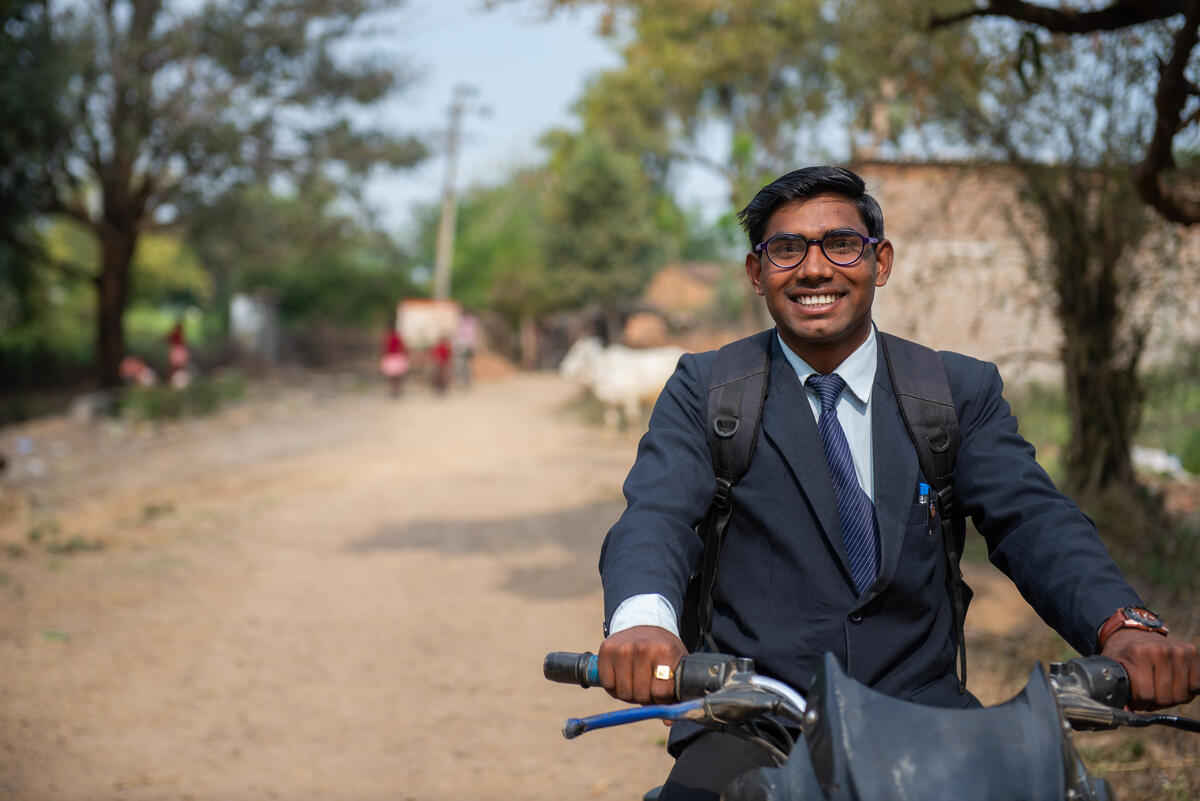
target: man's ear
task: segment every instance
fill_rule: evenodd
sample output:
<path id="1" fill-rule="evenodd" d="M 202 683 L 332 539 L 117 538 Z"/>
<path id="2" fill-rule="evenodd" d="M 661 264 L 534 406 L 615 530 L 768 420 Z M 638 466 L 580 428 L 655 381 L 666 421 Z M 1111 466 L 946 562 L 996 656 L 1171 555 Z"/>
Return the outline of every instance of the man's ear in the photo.
<path id="1" fill-rule="evenodd" d="M 889 279 L 894 257 L 894 248 L 889 240 L 885 239 L 875 246 L 876 252 L 876 273 L 874 282 L 876 287 L 883 287 Z"/>
<path id="2" fill-rule="evenodd" d="M 750 252 L 746 254 L 745 267 L 746 273 L 755 290 L 758 295 L 764 295 L 765 291 L 762 282 L 762 268 L 763 258 L 754 252 Z"/>

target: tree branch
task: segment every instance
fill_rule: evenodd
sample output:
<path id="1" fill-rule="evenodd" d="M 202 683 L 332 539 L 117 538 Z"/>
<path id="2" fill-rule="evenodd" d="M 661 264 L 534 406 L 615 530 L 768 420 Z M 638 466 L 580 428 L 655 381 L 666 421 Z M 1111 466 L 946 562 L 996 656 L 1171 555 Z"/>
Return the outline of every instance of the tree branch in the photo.
<path id="1" fill-rule="evenodd" d="M 999 16 L 1036 25 L 1054 33 L 1074 34 L 1115 30 L 1156 20 L 1165 19 L 1188 10 L 1188 0 L 1115 0 L 1109 6 L 1092 11 L 1079 11 L 1042 6 L 1020 0 L 990 0 L 985 6 L 946 15 L 934 15 L 927 24 L 930 29 L 949 26 L 974 17 Z"/>
<path id="2" fill-rule="evenodd" d="M 1188 225 L 1200 222 L 1200 200 L 1190 186 L 1179 184 L 1169 184 L 1163 176 L 1175 167 L 1172 148 L 1174 138 L 1182 126 L 1181 115 L 1185 104 L 1191 93 L 1191 85 L 1184 75 L 1192 52 L 1200 38 L 1200 0 L 1194 0 L 1187 11 L 1184 24 L 1175 35 L 1171 57 L 1161 70 L 1155 99 L 1156 121 L 1153 135 L 1146 148 L 1145 157 L 1133 170 L 1132 178 L 1140 196 L 1168 220 Z"/>
<path id="3" fill-rule="evenodd" d="M 73 262 L 52 256 L 45 248 L 34 245 L 18 237 L 7 235 L 2 238 L 8 245 L 26 258 L 31 262 L 50 268 L 66 278 L 88 282 L 94 282 L 98 279 L 94 271 Z"/>

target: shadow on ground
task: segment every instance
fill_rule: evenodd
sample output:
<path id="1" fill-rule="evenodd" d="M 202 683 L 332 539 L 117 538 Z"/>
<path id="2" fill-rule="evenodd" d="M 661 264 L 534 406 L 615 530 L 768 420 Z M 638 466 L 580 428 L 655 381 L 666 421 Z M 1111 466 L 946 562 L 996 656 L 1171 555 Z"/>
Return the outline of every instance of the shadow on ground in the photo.
<path id="1" fill-rule="evenodd" d="M 569 555 L 565 562 L 552 566 L 526 566 L 513 569 L 502 585 L 503 590 L 522 596 L 544 599 L 576 597 L 596 591 L 600 586 L 597 565 L 601 544 L 608 529 L 618 518 L 626 506 L 623 499 L 611 499 L 572 509 L 524 517 L 487 520 L 422 520 L 382 526 L 373 536 L 347 545 L 350 552 L 365 553 L 381 550 L 431 550 L 449 554 L 492 554 L 519 552 L 548 544 L 561 546 Z"/>

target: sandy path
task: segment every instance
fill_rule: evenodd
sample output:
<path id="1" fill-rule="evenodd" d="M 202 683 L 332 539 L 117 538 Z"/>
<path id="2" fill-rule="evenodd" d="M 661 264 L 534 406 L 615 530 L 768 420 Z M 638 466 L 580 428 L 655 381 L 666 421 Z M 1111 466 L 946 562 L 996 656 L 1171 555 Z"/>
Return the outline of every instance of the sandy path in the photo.
<path id="1" fill-rule="evenodd" d="M 633 455 L 629 442 L 608 442 L 556 411 L 575 391 L 549 376 L 490 383 L 441 400 L 417 391 L 396 403 L 363 394 L 294 397 L 263 416 L 233 415 L 144 437 L 109 437 L 107 461 L 82 455 L 77 437 L 57 483 L 81 488 L 77 501 L 58 500 L 55 518 L 66 532 L 84 531 L 111 544 L 102 552 L 53 557 L 33 548 L 0 564 L 0 797 L 25 799 L 190 798 L 377 799 L 637 797 L 667 766 L 656 723 L 568 744 L 557 731 L 563 717 L 608 707 L 606 695 L 549 685 L 540 678 L 540 659 L 548 649 L 596 647 L 601 611 L 593 563 L 607 522 L 619 507 L 617 486 Z M 32 431 L 41 443 L 70 441 L 76 425 L 63 421 L 58 429 Z M 168 510 L 146 522 L 150 506 Z"/>
<path id="2" fill-rule="evenodd" d="M 595 649 L 600 635 L 601 605 L 594 563 L 603 534 L 620 509 L 619 485 L 633 457 L 633 438 L 608 441 L 561 410 L 576 391 L 552 376 L 534 375 L 481 384 L 471 391 L 438 399 L 418 389 L 395 403 L 368 391 L 334 391 L 311 385 L 202 421 L 146 431 L 60 420 L 0 432 L 0 448 L 14 454 L 16 436 L 29 436 L 42 463 L 40 479 L 16 464 L 6 480 L 11 522 L 5 536 L 25 552 L 0 558 L 0 799 L 452 799 L 633 799 L 661 780 L 669 765 L 661 724 L 647 723 L 564 742 L 558 730 L 563 718 L 614 707 L 607 695 L 547 684 L 539 674 L 546 651 Z M 55 556 L 24 540 L 27 527 L 50 518 L 68 534 L 106 542 L 104 551 Z M 1028 619 L 1009 596 L 983 593 L 972 616 L 1004 629 Z M 35 502 L 12 513 L 14 496 Z"/>

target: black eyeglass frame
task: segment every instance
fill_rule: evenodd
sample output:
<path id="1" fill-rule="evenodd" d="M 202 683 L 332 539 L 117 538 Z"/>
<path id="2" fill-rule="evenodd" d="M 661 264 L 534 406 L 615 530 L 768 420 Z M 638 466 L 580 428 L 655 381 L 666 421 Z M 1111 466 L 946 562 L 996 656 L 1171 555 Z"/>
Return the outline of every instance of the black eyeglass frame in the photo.
<path id="1" fill-rule="evenodd" d="M 838 266 L 852 266 L 861 260 L 867 245 L 879 244 L 884 239 L 866 236 L 852 229 L 838 229 L 829 232 L 819 239 L 811 239 L 795 233 L 783 232 L 774 235 L 754 246 L 754 252 L 765 254 L 770 262 L 777 268 L 781 270 L 787 270 L 794 269 L 802 263 L 807 256 L 811 245 L 815 244 L 819 246 L 826 257 L 830 262 Z M 831 237 L 853 235 L 862 242 L 862 246 L 857 255 L 849 261 L 843 262 L 831 256 L 825 248 L 825 240 Z M 804 252 L 794 264 L 782 265 L 775 261 L 768 249 L 771 242 L 784 237 L 796 242 L 803 242 L 805 246 Z"/>

